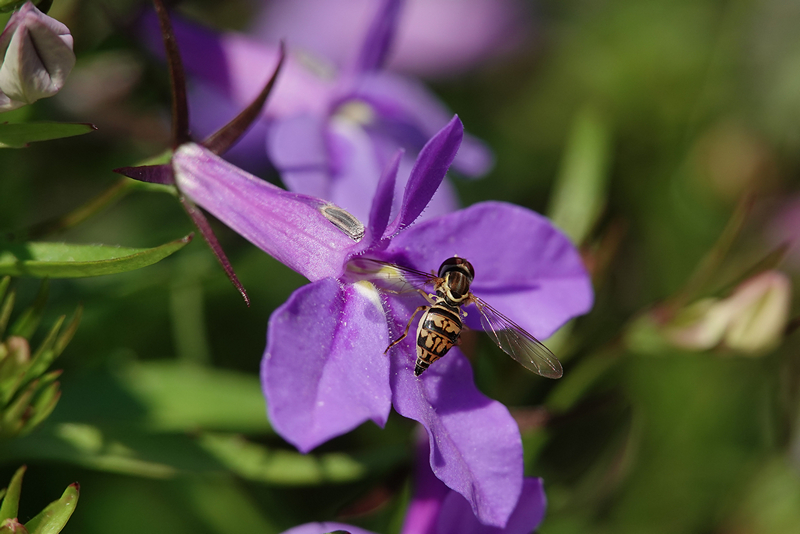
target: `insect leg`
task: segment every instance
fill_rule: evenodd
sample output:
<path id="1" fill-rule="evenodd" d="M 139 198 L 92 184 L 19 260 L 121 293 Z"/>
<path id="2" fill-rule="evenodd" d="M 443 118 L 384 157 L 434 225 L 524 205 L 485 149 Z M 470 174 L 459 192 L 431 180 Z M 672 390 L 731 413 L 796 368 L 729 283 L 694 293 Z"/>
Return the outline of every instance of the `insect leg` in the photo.
<path id="1" fill-rule="evenodd" d="M 427 293 L 421 289 L 417 289 L 418 292 L 428 301 L 430 305 L 434 305 L 436 303 L 435 299 L 435 295 Z"/>
<path id="2" fill-rule="evenodd" d="M 428 308 L 429 307 L 424 305 L 418 307 L 413 313 L 409 320 L 404 332 L 403 335 L 389 345 L 383 353 L 385 354 L 394 346 L 403 340 L 407 335 L 411 324 L 414 318 L 417 313 Z"/>

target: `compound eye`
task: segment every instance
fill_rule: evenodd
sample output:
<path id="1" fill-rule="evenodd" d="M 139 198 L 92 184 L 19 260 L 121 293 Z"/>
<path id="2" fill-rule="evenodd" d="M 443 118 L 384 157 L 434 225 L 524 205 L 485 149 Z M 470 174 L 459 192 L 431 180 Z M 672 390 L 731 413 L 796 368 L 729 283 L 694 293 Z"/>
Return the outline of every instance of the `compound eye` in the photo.
<path id="1" fill-rule="evenodd" d="M 452 272 L 455 271 L 460 272 L 469 277 L 470 281 L 474 278 L 474 270 L 470 262 L 463 258 L 457 257 L 453 257 L 446 260 L 441 264 L 438 275 L 440 278 L 444 278 L 448 272 Z"/>

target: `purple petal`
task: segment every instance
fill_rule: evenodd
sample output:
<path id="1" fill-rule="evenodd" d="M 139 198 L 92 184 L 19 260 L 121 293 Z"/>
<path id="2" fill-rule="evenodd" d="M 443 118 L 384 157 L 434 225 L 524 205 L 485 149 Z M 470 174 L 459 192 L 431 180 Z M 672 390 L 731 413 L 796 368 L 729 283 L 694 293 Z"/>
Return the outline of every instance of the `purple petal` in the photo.
<path id="1" fill-rule="evenodd" d="M 373 19 L 361 48 L 360 53 L 355 65 L 355 71 L 360 72 L 380 69 L 385 62 L 393 43 L 399 19 L 400 11 L 404 4 L 404 0 L 383 0 Z"/>
<path id="2" fill-rule="evenodd" d="M 190 115 L 192 119 L 191 132 L 196 138 L 203 139 L 219 129 L 240 111 L 241 107 L 233 102 L 209 84 L 199 83 L 190 85 L 188 97 Z M 227 151 L 222 155 L 226 160 L 251 173 L 258 173 L 270 167 L 265 148 L 267 125 L 266 121 L 256 121 L 244 135 Z"/>
<path id="3" fill-rule="evenodd" d="M 174 15 L 172 21 L 177 40 L 180 47 L 186 72 L 212 85 L 216 90 L 236 104 L 238 110 L 253 101 L 274 71 L 280 56 L 280 49 L 276 41 L 274 45 L 267 45 L 235 33 L 217 34 L 209 29 L 186 21 Z M 315 69 L 309 68 L 308 63 L 290 54 L 287 58 L 264 113 L 268 117 L 288 116 L 303 112 L 324 113 L 327 109 L 334 83 L 330 76 L 324 74 L 325 66 Z M 160 43 L 155 16 L 144 16 L 142 23 L 143 37 L 153 52 L 163 58 L 163 47 Z"/>
<path id="4" fill-rule="evenodd" d="M 517 0 L 408 0 L 404 8 L 389 64 L 390 69 L 439 78 L 463 72 L 491 58 L 516 48 L 530 36 L 530 22 L 525 3 Z M 343 67 L 352 63 L 365 31 L 371 21 L 374 0 L 272 0 L 264 9 L 253 32 L 265 40 L 277 40 L 283 38 L 318 55 L 327 57 Z"/>
<path id="5" fill-rule="evenodd" d="M 400 534 L 436 534 L 436 525 L 443 502 L 451 490 L 433 474 L 429 463 L 430 449 L 427 436 L 422 436 L 415 450 L 414 489 L 412 497 L 409 503 L 402 529 Z M 473 515 L 470 509 L 469 514 Z"/>
<path id="6" fill-rule="evenodd" d="M 352 534 L 375 534 L 370 531 L 365 530 L 360 528 L 345 524 L 333 522 L 321 522 L 319 523 L 309 523 L 294 527 L 282 533 L 285 534 L 327 534 L 332 532 L 343 531 Z"/>
<path id="7" fill-rule="evenodd" d="M 380 122 L 374 127 L 383 129 L 409 150 L 419 151 L 426 141 L 437 133 L 451 119 L 452 114 L 442 102 L 422 84 L 414 80 L 388 72 L 378 72 L 359 76 L 347 97 L 368 102 L 376 111 Z M 491 152 L 482 142 L 466 134 L 453 163 L 453 168 L 468 177 L 479 177 L 487 174 L 493 165 L 493 157 Z"/>
<path id="8" fill-rule="evenodd" d="M 456 115 L 450 122 L 425 145 L 417 159 L 406 187 L 400 212 L 396 220 L 392 223 L 390 233 L 393 233 L 413 223 L 426 207 L 441 183 L 459 147 L 463 134 L 463 126 Z"/>
<path id="9" fill-rule="evenodd" d="M 493 527 L 481 524 L 472 513 L 468 502 L 460 495 L 454 492 L 450 492 L 445 499 L 438 518 L 438 527 L 435 534 L 529 534 L 536 530 L 543 519 L 546 507 L 546 499 L 541 478 L 525 478 L 520 498 L 505 528 Z"/>
<path id="10" fill-rule="evenodd" d="M 188 197 L 245 238 L 286 265 L 313 281 L 328 277 L 338 277 L 342 272 L 344 260 L 356 246 L 355 242 L 323 215 L 321 208 L 326 204 L 317 199 L 287 192 L 243 171 L 198 145 L 190 143 L 181 146 L 175 153 L 172 160 L 177 187 Z"/>
<path id="11" fill-rule="evenodd" d="M 403 151 L 398 151 L 395 156 L 385 168 L 378 184 L 377 189 L 372 202 L 369 221 L 368 230 L 370 233 L 370 239 L 365 241 L 369 245 L 381 238 L 388 224 L 392 209 L 392 205 L 395 197 L 394 193 L 396 180 L 399 166 L 403 155 Z"/>
<path id="12" fill-rule="evenodd" d="M 456 255 L 468 259 L 473 265 L 476 274 L 472 289 L 476 294 L 540 339 L 547 338 L 569 319 L 587 312 L 591 307 L 593 300 L 592 286 L 579 254 L 568 238 L 546 218 L 525 208 L 500 202 L 483 202 L 460 211 L 414 225 L 394 238 L 383 259 L 400 262 L 425 271 L 438 268 L 443 260 Z M 468 309 L 467 324 L 470 328 L 482 330 L 477 311 Z"/>
<path id="13" fill-rule="evenodd" d="M 368 220 L 369 212 L 385 162 L 378 158 L 371 136 L 359 125 L 347 120 L 331 120 L 328 127 L 328 139 L 330 144 L 331 188 L 330 201 L 346 209 L 361 220 Z"/>
<path id="14" fill-rule="evenodd" d="M 389 386 L 389 357 L 382 353 L 388 342 L 387 322 L 378 293 L 370 284 L 353 284 L 342 287 L 336 279 L 328 278 L 300 288 L 270 317 L 267 348 L 262 362 L 261 375 L 270 421 L 279 434 L 304 453 L 326 441 L 349 431 L 369 419 L 381 426 L 385 424 L 391 405 L 391 392 Z"/>
<path id="15" fill-rule="evenodd" d="M 280 171 L 282 180 L 288 189 L 321 198 L 330 199 L 330 173 L 328 161 L 328 149 L 326 143 L 326 131 L 327 123 L 324 117 L 316 115 L 303 114 L 292 117 L 273 121 L 267 132 L 267 151 L 273 164 Z"/>
<path id="16" fill-rule="evenodd" d="M 483 523 L 496 526 L 505 526 L 521 492 L 523 464 L 521 439 L 518 428 L 505 406 L 483 395 L 475 387 L 469 362 L 456 347 L 418 378 L 414 376 L 413 335 L 391 350 L 393 406 L 398 413 L 421 423 L 427 430 L 431 448 L 430 465 L 435 475 L 449 487 L 464 496 L 470 503 L 472 511 Z M 410 318 L 412 311 L 397 299 L 391 299 L 394 317 Z M 405 318 L 402 325 L 394 325 L 395 332 L 405 327 Z"/>

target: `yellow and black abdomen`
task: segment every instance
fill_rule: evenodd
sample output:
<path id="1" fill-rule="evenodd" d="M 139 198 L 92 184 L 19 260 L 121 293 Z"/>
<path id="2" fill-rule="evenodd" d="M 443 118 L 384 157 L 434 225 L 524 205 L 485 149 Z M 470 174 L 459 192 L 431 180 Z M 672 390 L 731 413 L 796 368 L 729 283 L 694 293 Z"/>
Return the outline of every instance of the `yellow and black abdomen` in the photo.
<path id="1" fill-rule="evenodd" d="M 418 326 L 417 337 L 417 356 L 414 373 L 418 377 L 435 361 L 445 355 L 452 346 L 456 344 L 463 327 L 458 308 L 449 306 L 443 303 L 437 303 L 429 308 L 423 315 Z"/>

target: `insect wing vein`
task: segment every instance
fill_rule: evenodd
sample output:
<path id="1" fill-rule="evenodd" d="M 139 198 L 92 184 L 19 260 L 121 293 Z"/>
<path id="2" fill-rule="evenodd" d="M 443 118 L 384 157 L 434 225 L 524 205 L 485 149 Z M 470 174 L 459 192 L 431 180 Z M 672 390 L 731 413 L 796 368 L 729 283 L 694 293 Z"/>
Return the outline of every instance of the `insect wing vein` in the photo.
<path id="1" fill-rule="evenodd" d="M 495 309 L 478 297 L 473 297 L 476 305 L 480 312 L 481 322 L 485 331 L 500 348 L 527 369 L 535 373 L 548 378 L 560 378 L 563 374 L 562 366 L 553 353 L 544 345 L 521 327 Z"/>
<path id="2" fill-rule="evenodd" d="M 368 258 L 359 258 L 355 260 L 350 260 L 357 264 L 361 276 L 370 280 L 379 290 L 397 294 L 404 294 L 424 290 L 426 286 L 433 286 L 438 278 L 432 274 L 384 261 Z"/>

